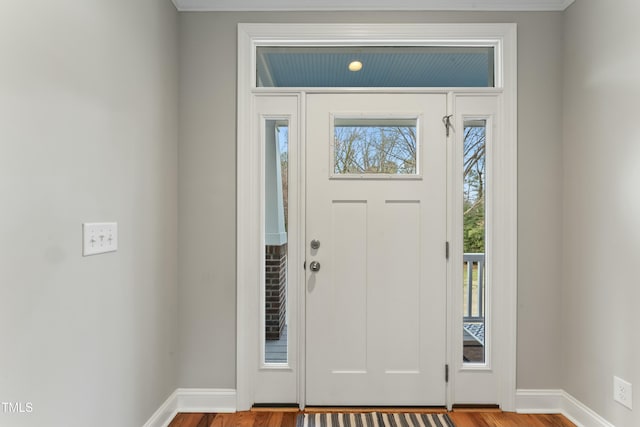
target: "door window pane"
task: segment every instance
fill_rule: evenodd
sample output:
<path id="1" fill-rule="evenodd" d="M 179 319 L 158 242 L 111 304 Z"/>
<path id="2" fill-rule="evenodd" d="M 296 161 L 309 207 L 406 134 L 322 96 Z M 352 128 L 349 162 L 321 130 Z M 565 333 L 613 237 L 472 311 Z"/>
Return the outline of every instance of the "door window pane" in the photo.
<path id="1" fill-rule="evenodd" d="M 485 347 L 486 327 L 485 316 L 486 294 L 485 241 L 485 194 L 486 184 L 485 161 L 486 137 L 486 120 L 474 120 L 464 122 L 464 160 L 463 215 L 463 243 L 464 247 L 463 262 L 463 337 L 463 362 L 468 363 L 485 363 L 486 355 Z"/>
<path id="2" fill-rule="evenodd" d="M 417 119 L 364 119 L 336 118 L 334 123 L 333 166 L 333 174 L 338 175 L 368 175 L 372 174 L 393 175 L 416 175 L 418 170 L 417 157 Z"/>
<path id="3" fill-rule="evenodd" d="M 393 46 L 389 47 L 361 46 L 321 47 L 283 47 L 261 46 L 257 48 L 257 87 L 494 87 L 494 48 L 483 46 L 468 47 L 460 46 Z"/>
<path id="4" fill-rule="evenodd" d="M 284 364 L 288 362 L 287 317 L 287 301 L 288 279 L 287 263 L 288 247 L 287 235 L 288 223 L 287 217 L 288 213 L 288 124 L 287 120 L 265 120 L 265 127 L 265 267 L 264 302 L 265 324 L 264 361 L 269 364 L 273 363 Z"/>

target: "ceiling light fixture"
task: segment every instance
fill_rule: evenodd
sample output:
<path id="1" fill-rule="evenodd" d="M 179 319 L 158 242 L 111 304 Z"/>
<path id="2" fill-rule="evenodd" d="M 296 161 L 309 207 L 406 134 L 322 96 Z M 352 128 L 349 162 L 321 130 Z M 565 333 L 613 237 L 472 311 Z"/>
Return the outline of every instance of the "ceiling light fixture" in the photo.
<path id="1" fill-rule="evenodd" d="M 348 69 L 353 72 L 355 72 L 360 71 L 363 67 L 363 65 L 361 61 L 355 60 L 351 62 L 350 62 L 348 66 Z"/>

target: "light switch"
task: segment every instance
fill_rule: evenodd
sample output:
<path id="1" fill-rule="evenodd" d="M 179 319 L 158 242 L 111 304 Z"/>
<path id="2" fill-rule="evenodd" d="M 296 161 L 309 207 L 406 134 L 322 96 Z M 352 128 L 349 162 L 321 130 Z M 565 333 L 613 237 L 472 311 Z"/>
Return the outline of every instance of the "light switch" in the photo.
<path id="1" fill-rule="evenodd" d="M 110 223 L 83 223 L 83 256 L 93 255 L 108 252 L 113 252 L 117 250 L 118 241 L 117 230 L 117 223 L 114 222 Z"/>

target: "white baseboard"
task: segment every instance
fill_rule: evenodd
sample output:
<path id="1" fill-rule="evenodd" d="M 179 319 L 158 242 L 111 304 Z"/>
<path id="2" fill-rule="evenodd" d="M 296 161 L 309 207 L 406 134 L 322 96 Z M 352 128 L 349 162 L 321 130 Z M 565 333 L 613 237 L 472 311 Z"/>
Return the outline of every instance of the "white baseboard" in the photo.
<path id="1" fill-rule="evenodd" d="M 236 412 L 236 389 L 177 389 L 169 397 L 142 427 L 167 427 L 178 412 L 188 412 L 231 413 Z M 579 427 L 616 427 L 588 407 L 563 390 L 517 390 L 516 397 L 516 412 L 521 413 L 558 413 L 563 415 Z"/>
<path id="2" fill-rule="evenodd" d="M 516 395 L 516 411 L 519 413 L 558 413 L 563 415 L 579 427 L 616 427 L 595 412 L 563 390 L 517 390 Z"/>
<path id="3" fill-rule="evenodd" d="M 160 407 L 142 427 L 166 427 L 175 417 L 178 412 L 177 403 L 176 390 L 172 393 Z"/>
<path id="4" fill-rule="evenodd" d="M 544 413 L 562 413 L 563 402 L 565 393 L 563 390 L 516 390 L 516 412 L 529 414 Z"/>
<path id="5" fill-rule="evenodd" d="M 236 390 L 232 389 L 177 389 L 169 397 L 142 427 L 167 427 L 177 414 L 181 412 L 226 413 L 231 413 L 236 412 Z"/>

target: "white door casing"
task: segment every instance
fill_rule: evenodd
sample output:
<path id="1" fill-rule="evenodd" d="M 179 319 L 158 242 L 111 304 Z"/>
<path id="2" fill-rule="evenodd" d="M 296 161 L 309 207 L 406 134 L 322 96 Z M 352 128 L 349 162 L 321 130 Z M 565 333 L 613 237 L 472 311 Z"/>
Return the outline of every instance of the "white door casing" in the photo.
<path id="1" fill-rule="evenodd" d="M 307 369 L 307 405 L 445 405 L 446 319 L 446 261 L 444 249 L 446 238 L 446 141 L 442 118 L 446 113 L 446 94 L 312 94 L 307 96 L 307 162 L 306 231 L 307 239 Z M 333 124 L 336 118 L 363 119 L 416 118 L 417 122 L 418 175 L 359 175 L 355 177 L 333 174 L 331 159 L 334 139 Z M 312 272 L 308 265 L 313 261 L 321 263 L 319 272 Z M 321 246 L 314 251 L 309 244 L 310 239 L 317 239 Z"/>
<path id="2" fill-rule="evenodd" d="M 496 172 L 493 181 L 495 198 L 491 207 L 494 211 L 493 256 L 487 268 L 493 271 L 493 286 L 500 291 L 493 304 L 494 324 L 494 343 L 502 343 L 499 352 L 494 359 L 493 369 L 498 382 L 497 402 L 503 410 L 515 410 L 517 263 L 517 107 L 516 24 L 238 24 L 237 216 L 237 359 L 236 370 L 237 410 L 247 410 L 255 401 L 258 363 L 260 348 L 258 344 L 259 304 L 258 292 L 262 271 L 260 218 L 255 218 L 260 211 L 260 194 L 265 185 L 260 180 L 261 156 L 254 135 L 254 100 L 263 95 L 300 97 L 299 114 L 305 111 L 304 94 L 324 92 L 325 89 L 309 89 L 255 88 L 255 48 L 259 45 L 316 45 L 326 43 L 333 45 L 442 45 L 495 45 L 496 61 L 495 88 L 473 89 L 405 89 L 396 92 L 437 92 L 448 95 L 450 100 L 463 96 L 495 95 L 498 99 L 497 112 L 500 139 L 492 154 Z M 446 402 L 449 407 L 456 399 L 455 388 L 462 387 L 463 381 L 456 383 L 458 361 L 454 347 L 459 316 L 453 296 L 459 288 L 449 273 L 447 331 L 447 361 L 452 366 Z M 306 337 L 304 325 L 306 305 L 304 289 L 300 289 L 297 316 L 291 321 L 298 322 L 298 346 L 289 350 L 297 352 L 297 400 L 302 408 L 306 403 L 305 368 Z M 304 167 L 302 162 L 296 179 L 300 184 L 300 201 L 305 198 Z M 302 257 L 306 241 L 302 225 L 298 238 Z M 363 90 L 331 88 L 331 92 L 357 93 Z M 298 219 L 305 220 L 304 203 L 300 203 Z M 366 92 L 388 93 L 388 89 L 367 89 Z M 305 146 L 301 143 L 299 158 L 304 159 Z M 299 284 L 305 280 L 300 262 Z M 300 135 L 304 135 L 305 122 L 300 120 Z M 452 254 L 458 250 L 452 240 Z M 453 235 L 450 221 L 448 237 Z M 457 172 L 450 170 L 449 179 Z M 274 382 L 279 377 L 274 371 Z"/>

